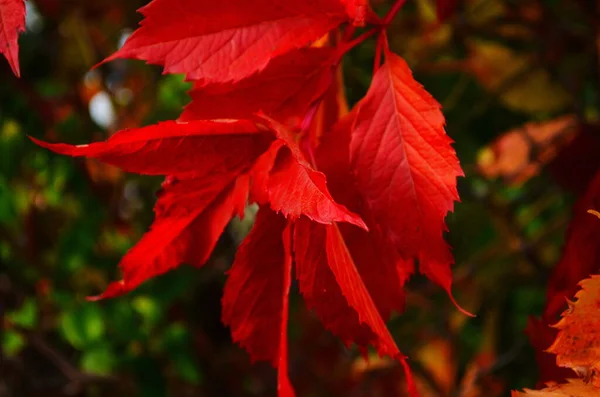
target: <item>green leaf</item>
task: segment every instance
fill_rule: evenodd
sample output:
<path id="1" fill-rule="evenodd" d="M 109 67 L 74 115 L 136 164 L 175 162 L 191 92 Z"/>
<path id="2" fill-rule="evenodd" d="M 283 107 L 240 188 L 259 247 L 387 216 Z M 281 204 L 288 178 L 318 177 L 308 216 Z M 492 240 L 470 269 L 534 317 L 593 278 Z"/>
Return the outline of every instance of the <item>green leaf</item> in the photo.
<path id="1" fill-rule="evenodd" d="M 7 318 L 14 324 L 21 327 L 26 329 L 30 329 L 34 328 L 37 324 L 38 316 L 38 309 L 37 304 L 35 300 L 31 298 L 27 298 L 23 303 L 20 308 L 14 311 L 7 314 Z"/>
<path id="2" fill-rule="evenodd" d="M 82 348 L 90 345 L 94 342 L 99 341 L 103 336 L 105 332 L 105 328 L 103 316 L 99 307 L 95 304 L 87 303 L 72 311 L 67 312 L 62 316 L 60 324 L 60 330 L 64 338 L 72 345 L 77 348 Z"/>
<path id="3" fill-rule="evenodd" d="M 198 385 L 202 383 L 202 374 L 199 369 L 195 360 L 191 355 L 183 351 L 179 354 L 177 354 L 172 357 L 173 363 L 178 374 L 182 379 L 188 382 L 193 384 Z"/>
<path id="4" fill-rule="evenodd" d="M 142 317 L 146 325 L 150 326 L 159 322 L 162 317 L 162 312 L 160 306 L 156 301 L 156 300 L 148 296 L 139 296 L 134 298 L 132 302 L 132 306 Z"/>
<path id="5" fill-rule="evenodd" d="M 106 375 L 111 373 L 115 366 L 116 358 L 109 346 L 103 344 L 89 349 L 84 352 L 81 358 L 81 366 L 84 372 L 101 375 Z"/>
<path id="6" fill-rule="evenodd" d="M 2 335 L 2 350 L 7 357 L 13 357 L 18 354 L 25 345 L 25 341 L 22 335 L 12 330 L 6 330 Z"/>

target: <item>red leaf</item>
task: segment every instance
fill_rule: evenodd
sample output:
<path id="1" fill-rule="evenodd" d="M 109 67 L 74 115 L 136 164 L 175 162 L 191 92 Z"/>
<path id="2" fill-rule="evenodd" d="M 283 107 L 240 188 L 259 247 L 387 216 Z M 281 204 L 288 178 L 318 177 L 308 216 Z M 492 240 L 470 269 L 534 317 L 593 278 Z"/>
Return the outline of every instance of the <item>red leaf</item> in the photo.
<path id="1" fill-rule="evenodd" d="M 0 0 L 0 52 L 5 56 L 9 63 L 14 74 L 20 78 L 20 72 L 18 52 L 18 35 L 25 30 L 25 16 L 26 10 L 24 0 Z"/>
<path id="2" fill-rule="evenodd" d="M 294 243 L 296 267 L 296 276 L 299 281 L 299 287 L 308 307 L 314 309 L 325 326 L 333 332 L 336 336 L 340 337 L 347 346 L 355 343 L 363 348 L 370 344 L 377 345 L 377 337 L 368 325 L 360 323 L 356 310 L 350 307 L 338 285 L 334 275 L 329 267 L 326 251 L 326 231 L 325 226 L 312 222 L 306 218 L 300 218 L 295 224 Z"/>
<path id="3" fill-rule="evenodd" d="M 224 323 L 230 326 L 233 339 L 246 349 L 253 360 L 266 360 L 279 369 L 279 397 L 292 397 L 294 393 L 287 377 L 287 341 L 288 297 L 291 280 L 291 271 L 292 261 L 290 247 L 290 228 L 286 219 L 263 206 L 258 212 L 254 226 L 239 248 L 233 266 L 229 272 L 222 301 L 223 312 L 222 317 Z"/>
<path id="4" fill-rule="evenodd" d="M 345 4 L 347 12 L 350 18 L 355 26 L 364 26 L 367 17 L 367 13 L 369 10 L 369 0 L 341 0 L 342 3 Z"/>
<path id="5" fill-rule="evenodd" d="M 463 174 L 449 138 L 444 131 L 444 118 L 440 110 L 440 106 L 413 78 L 410 69 L 400 57 L 386 50 L 386 62 L 376 73 L 366 97 L 360 104 L 350 146 L 352 169 L 356 176 L 357 187 L 364 198 L 383 234 L 388 236 L 405 258 L 419 258 L 420 271 L 450 292 L 452 277 L 450 267 L 453 260 L 449 247 L 443 239 L 443 233 L 446 229 L 444 218 L 448 211 L 452 211 L 454 201 L 458 200 L 456 177 Z"/>
<path id="6" fill-rule="evenodd" d="M 175 268 L 183 262 L 199 267 L 206 262 L 223 230 L 233 215 L 242 213 L 245 205 L 248 193 L 248 178 L 243 176 L 236 179 L 233 173 L 228 178 L 221 175 L 208 179 L 177 180 L 170 178 L 166 180 L 155 208 L 156 218 L 150 230 L 143 237 L 123 258 L 119 266 L 123 273 L 123 279 L 108 286 L 105 292 L 98 296 L 89 298 L 93 300 L 114 297 L 131 291 L 145 281 Z"/>
<path id="7" fill-rule="evenodd" d="M 324 139 L 316 154 L 316 159 L 319 169 L 323 171 L 327 177 L 331 193 L 335 200 L 361 216 L 369 228 L 368 232 L 343 223 L 338 225 L 358 270 L 384 320 L 388 319 L 392 311 L 402 311 L 404 306 L 404 292 L 402 287 L 414 270 L 413 261 L 401 258 L 387 238 L 383 235 L 374 221 L 369 209 L 365 204 L 355 186 L 349 163 L 349 147 L 351 127 L 356 115 L 355 111 L 339 121 Z"/>
<path id="8" fill-rule="evenodd" d="M 269 200 L 269 191 L 268 186 L 269 180 L 269 176 L 275 162 L 275 160 L 281 148 L 284 144 L 283 141 L 278 139 L 272 143 L 268 150 L 262 155 L 258 159 L 250 172 L 252 183 L 250 195 L 251 200 L 260 204 L 268 204 Z"/>
<path id="9" fill-rule="evenodd" d="M 179 120 L 191 120 L 228 118 L 248 119 L 260 111 L 288 125 L 298 125 L 313 102 L 324 93 L 332 80 L 335 66 L 338 60 L 334 48 L 306 48 L 291 52 L 274 59 L 264 70 L 236 83 L 221 83 L 205 84 L 197 81 L 190 93 L 192 101 L 185 109 Z"/>
<path id="10" fill-rule="evenodd" d="M 349 111 L 345 93 L 345 89 L 342 70 L 342 65 L 336 67 L 334 78 L 332 83 L 323 95 L 321 102 L 318 108 L 313 122 L 309 131 L 309 143 L 314 147 L 318 148 L 322 137 L 329 133 L 338 120 L 345 116 Z M 341 40 L 341 37 L 336 39 Z"/>
<path id="11" fill-rule="evenodd" d="M 404 367 L 411 395 L 417 395 L 415 387 L 404 357 L 397 347 L 360 275 L 338 228 L 337 224 L 327 225 L 320 225 L 310 222 L 305 217 L 296 221 L 295 244 L 297 271 L 301 291 L 309 307 L 313 307 L 326 326 L 343 339 L 346 344 L 355 342 L 364 348 L 368 344 L 373 345 L 381 355 L 387 355 L 401 361 Z"/>
<path id="12" fill-rule="evenodd" d="M 135 31 L 120 50 L 104 61 L 120 58 L 133 58 L 164 66 L 165 73 L 185 73 L 188 79 L 201 79 L 208 82 L 238 81 L 265 67 L 270 60 L 291 50 L 306 46 L 340 24 L 346 18 L 343 6 L 336 0 L 287 1 L 275 0 L 239 0 L 219 1 L 197 0 L 154 0 L 139 11 L 145 16 L 139 29 Z"/>
<path id="13" fill-rule="evenodd" d="M 257 157 L 267 149 L 272 139 L 270 135 L 261 131 L 250 121 L 197 121 L 186 123 L 168 121 L 145 127 L 119 131 L 106 141 L 83 145 L 51 144 L 31 138 L 35 143 L 59 153 L 74 156 L 84 156 L 98 159 L 106 163 L 120 167 L 126 171 L 144 174 L 168 174 L 182 177 L 199 176 L 240 170 L 249 166 Z"/>
<path id="14" fill-rule="evenodd" d="M 282 148 L 269 177 L 268 188 L 271 207 L 277 211 L 281 211 L 286 217 L 297 218 L 302 214 L 317 222 L 327 224 L 333 221 L 341 221 L 348 222 L 363 228 L 367 228 L 359 216 L 349 211 L 343 206 L 335 203 L 327 189 L 325 176 L 320 172 L 314 170 L 305 164 L 300 163 L 287 148 Z"/>
<path id="15" fill-rule="evenodd" d="M 269 200 L 272 208 L 276 211 L 281 211 L 285 216 L 293 219 L 303 215 L 319 223 L 329 224 L 334 221 L 347 222 L 366 229 L 366 225 L 359 216 L 349 211 L 343 206 L 336 203 L 328 191 L 325 175 L 315 170 L 306 160 L 292 133 L 280 124 L 271 119 L 263 117 L 269 126 L 286 146 L 280 149 L 268 179 L 267 185 Z"/>

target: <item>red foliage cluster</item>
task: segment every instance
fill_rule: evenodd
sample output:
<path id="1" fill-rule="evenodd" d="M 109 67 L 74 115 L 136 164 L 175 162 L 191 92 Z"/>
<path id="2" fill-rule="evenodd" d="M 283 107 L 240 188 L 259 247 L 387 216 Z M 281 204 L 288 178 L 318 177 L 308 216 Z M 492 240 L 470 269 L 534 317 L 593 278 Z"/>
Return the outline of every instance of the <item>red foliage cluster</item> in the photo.
<path id="1" fill-rule="evenodd" d="M 328 328 L 347 344 L 355 343 L 364 351 L 369 345 L 403 363 L 412 395 L 417 394 L 406 363 L 384 323 L 393 311 L 402 311 L 404 303 L 403 287 L 418 260 L 420 271 L 450 293 L 452 254 L 443 237 L 446 215 L 457 201 L 456 178 L 463 173 L 445 130 L 440 106 L 414 79 L 405 61 L 389 49 L 385 29 L 404 2 L 398 1 L 383 20 L 373 13 L 366 0 L 234 0 L 217 2 L 201 0 L 154 0 L 140 10 L 146 18 L 118 52 L 107 59 L 132 58 L 163 66 L 165 73 L 182 73 L 193 83 L 192 100 L 178 120 L 117 132 L 108 141 L 77 146 L 36 142 L 60 154 L 95 158 L 129 172 L 166 176 L 155 207 L 155 221 L 149 230 L 121 261 L 123 280 L 111 284 L 97 299 L 117 296 L 135 288 L 144 281 L 186 263 L 201 267 L 207 260 L 225 226 L 234 215 L 242 216 L 247 201 L 257 203 L 260 207 L 254 227 L 240 247 L 229 275 L 223 298 L 223 321 L 231 327 L 233 338 L 248 350 L 253 359 L 269 361 L 279 369 L 279 391 L 282 396 L 294 395 L 287 376 L 287 325 L 288 297 L 292 276 L 298 280 L 300 292 Z M 351 48 L 373 34 L 379 34 L 377 54 L 386 60 L 376 71 L 368 93 L 347 116 L 341 117 L 335 78 L 342 56 Z M 329 45 L 318 47 L 312 45 L 324 36 L 339 37 L 335 31 L 346 23 L 344 39 L 328 41 Z M 354 26 L 373 25 L 362 35 L 353 39 Z M 12 46 L 8 53 L 13 67 L 16 63 Z"/>

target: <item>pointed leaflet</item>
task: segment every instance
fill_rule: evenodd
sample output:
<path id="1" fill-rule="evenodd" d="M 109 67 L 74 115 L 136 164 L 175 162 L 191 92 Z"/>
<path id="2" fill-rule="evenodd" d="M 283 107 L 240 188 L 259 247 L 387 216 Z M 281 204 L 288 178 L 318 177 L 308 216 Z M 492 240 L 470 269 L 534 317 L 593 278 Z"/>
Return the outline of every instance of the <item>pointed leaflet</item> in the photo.
<path id="1" fill-rule="evenodd" d="M 300 291 L 305 300 L 308 307 L 314 309 L 326 328 L 340 338 L 349 347 L 353 342 L 364 348 L 370 344 L 378 345 L 377 335 L 365 324 L 361 324 L 356 310 L 350 307 L 338 285 L 334 275 L 329 267 L 326 251 L 326 230 L 324 226 L 310 221 L 306 218 L 301 218 L 295 222 L 294 247 L 295 252 L 296 272 Z"/>
<path id="2" fill-rule="evenodd" d="M 450 249 L 443 238 L 445 214 L 453 209 L 453 202 L 457 200 L 456 177 L 463 175 L 449 137 L 444 132 L 444 118 L 440 110 L 440 106 L 413 78 L 410 70 L 404 60 L 387 50 L 385 63 L 376 73 L 366 97 L 360 104 L 350 147 L 352 167 L 356 177 L 357 186 L 372 211 L 375 221 L 392 241 L 405 258 L 419 258 L 421 271 L 450 292 L 452 274 L 449 266 L 453 261 Z"/>
<path id="3" fill-rule="evenodd" d="M 404 357 L 397 347 L 386 326 L 354 263 L 337 225 L 321 225 L 310 222 L 304 217 L 296 221 L 295 248 L 297 271 L 301 291 L 309 306 L 314 307 L 317 313 L 327 327 L 342 337 L 347 344 L 354 341 L 363 347 L 371 343 L 381 355 L 387 355 L 399 360 L 403 364 L 411 395 L 416 395 L 414 383 Z"/>
<path id="4" fill-rule="evenodd" d="M 545 351 L 555 355 L 557 365 L 571 369 L 583 379 L 569 379 L 568 383 L 556 384 L 554 378 L 548 387 L 542 390 L 527 390 L 523 393 L 513 391 L 512 397 L 537 396 L 541 397 L 562 396 L 568 397 L 573 396 L 583 397 L 600 395 L 600 380 L 598 376 L 600 368 L 600 340 L 599 336 L 600 314 L 600 275 L 595 275 L 580 282 L 581 289 L 575 296 L 576 302 L 569 302 L 569 308 L 564 312 L 560 321 L 554 327 L 558 329 L 558 334 L 553 344 Z M 575 375 L 571 372 L 571 376 Z"/>
<path id="5" fill-rule="evenodd" d="M 201 79 L 207 82 L 236 81 L 264 68 L 270 60 L 293 49 L 306 46 L 343 22 L 346 18 L 343 5 L 337 0 L 284 1 L 280 0 L 230 0 L 226 1 L 192 0 L 154 0 L 139 11 L 146 17 L 120 50 L 105 61 L 120 58 L 133 58 L 164 66 L 165 73 L 184 73 L 188 79 Z"/>
<path id="6" fill-rule="evenodd" d="M 335 200 L 361 216 L 369 228 L 368 232 L 346 224 L 338 225 L 358 271 L 384 320 L 388 319 L 392 311 L 402 311 L 404 307 L 404 292 L 402 287 L 414 269 L 414 261 L 401 258 L 392 245 L 381 232 L 373 220 L 369 210 L 356 189 L 349 165 L 349 147 L 351 127 L 355 118 L 356 110 L 341 119 L 325 137 L 316 152 L 316 162 L 318 167 L 327 177 L 329 189 Z"/>
<path id="7" fill-rule="evenodd" d="M 569 309 L 563 313 L 563 317 L 555 326 L 559 331 L 556 339 L 547 351 L 556 355 L 557 365 L 571 368 L 580 375 L 593 380 L 593 386 L 600 387 L 600 380 L 598 376 L 600 372 L 600 276 L 596 275 L 581 282 L 581 290 L 575 295 L 576 301 L 569 304 Z"/>
<path id="8" fill-rule="evenodd" d="M 315 170 L 306 160 L 296 140 L 296 136 L 282 125 L 263 115 L 263 120 L 267 123 L 268 127 L 276 133 L 278 138 L 285 144 L 279 151 L 269 174 L 266 186 L 271 207 L 276 211 L 281 211 L 286 217 L 295 218 L 304 215 L 319 223 L 329 224 L 334 221 L 344 221 L 366 229 L 366 226 L 359 216 L 349 211 L 343 206 L 336 203 L 331 196 L 327 188 L 325 175 Z"/>
<path id="9" fill-rule="evenodd" d="M 144 174 L 168 174 L 183 177 L 208 175 L 216 173 L 222 173 L 248 166 L 263 152 L 267 149 L 272 139 L 271 135 L 258 130 L 253 123 L 246 121 L 197 121 L 186 123 L 170 121 L 140 128 L 119 131 L 106 141 L 83 145 L 51 144 L 31 138 L 34 142 L 58 153 L 73 156 L 84 156 L 98 159 L 104 162 L 121 168 L 126 171 Z"/>
<path id="10" fill-rule="evenodd" d="M 192 99 L 191 103 L 187 105 L 179 120 L 185 121 L 192 120 L 225 118 L 248 119 L 260 111 L 275 119 L 280 120 L 287 125 L 298 125 L 313 102 L 324 93 L 333 78 L 334 67 L 339 58 L 333 48 L 307 48 L 293 51 L 274 59 L 265 69 L 236 83 L 232 82 L 208 84 L 196 81 L 194 87 L 189 93 Z"/>
<path id="11" fill-rule="evenodd" d="M 220 175 L 210 178 L 185 180 L 167 179 L 164 184 L 155 208 L 156 217 L 150 229 L 134 247 L 124 256 L 119 265 L 124 277 L 121 281 L 111 283 L 101 295 L 89 299 L 94 300 L 113 297 L 129 292 L 145 281 L 175 268 L 184 263 L 200 267 L 207 261 L 223 230 L 234 214 L 242 213 L 245 206 L 248 193 L 248 178 L 243 176 L 236 179 L 236 173 L 226 176 Z"/>
<path id="12" fill-rule="evenodd" d="M 253 360 L 267 360 L 279 369 L 279 397 L 290 397 L 294 395 L 287 376 L 287 336 L 288 298 L 291 281 L 291 271 L 292 261 L 290 249 L 290 227 L 286 219 L 263 206 L 258 212 L 254 226 L 239 248 L 225 286 L 222 302 L 223 311 L 222 316 L 223 322 L 231 327 L 233 340 L 239 343 L 248 351 Z"/>
<path id="13" fill-rule="evenodd" d="M 25 12 L 26 12 L 24 0 L 0 0 L 0 53 L 4 55 L 8 61 L 14 73 L 19 78 L 20 72 L 18 52 L 18 35 L 25 30 Z"/>

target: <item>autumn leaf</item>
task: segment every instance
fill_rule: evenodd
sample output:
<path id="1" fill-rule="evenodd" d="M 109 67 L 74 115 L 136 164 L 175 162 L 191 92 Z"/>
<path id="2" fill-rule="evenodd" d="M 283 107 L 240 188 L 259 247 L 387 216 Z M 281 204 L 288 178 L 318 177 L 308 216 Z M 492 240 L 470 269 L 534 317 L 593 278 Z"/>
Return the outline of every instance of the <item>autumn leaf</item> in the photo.
<path id="1" fill-rule="evenodd" d="M 511 397 L 595 397 L 599 395 L 600 390 L 591 385 L 586 383 L 581 379 L 570 379 L 568 383 L 558 384 L 553 384 L 541 390 L 533 390 L 527 389 L 523 392 L 517 391 L 512 392 Z"/>
<path id="2" fill-rule="evenodd" d="M 184 73 L 188 79 L 215 82 L 238 81 L 264 68 L 274 58 L 291 50 L 306 46 L 340 24 L 347 18 L 342 4 L 337 0 L 323 0 L 284 2 L 277 0 L 260 0 L 256 1 L 236 0 L 225 1 L 189 0 L 155 0 L 139 10 L 145 17 L 140 26 L 130 37 L 121 49 L 103 62 L 119 58 L 132 58 L 164 66 L 164 73 Z"/>
<path id="3" fill-rule="evenodd" d="M 253 360 L 269 360 L 279 371 L 278 379 L 279 397 L 292 397 L 294 393 L 287 376 L 287 342 L 288 298 L 291 281 L 292 256 L 290 226 L 286 219 L 267 208 L 261 208 L 258 213 L 253 228 L 239 248 L 233 265 L 229 272 L 222 299 L 223 310 L 222 315 L 223 322 L 231 327 L 232 338 L 247 350 Z"/>
<path id="4" fill-rule="evenodd" d="M 296 222 L 296 231 L 294 236 L 297 271 L 301 292 L 310 308 L 314 308 L 326 327 L 348 344 L 355 341 L 365 352 L 366 346 L 373 345 L 381 355 L 387 355 L 400 361 L 404 368 L 411 397 L 417 395 L 414 383 L 403 354 L 401 353 L 386 327 L 381 315 L 360 275 L 337 224 L 327 225 L 319 225 L 302 218 Z"/>
<path id="5" fill-rule="evenodd" d="M 576 302 L 569 302 L 569 309 L 564 313 L 562 318 L 555 326 L 559 331 L 556 339 L 547 351 L 556 355 L 557 366 L 572 368 L 579 375 L 592 380 L 595 387 L 600 387 L 600 381 L 597 377 L 600 370 L 600 342 L 597 337 L 600 330 L 600 276 L 595 275 L 580 282 L 581 289 L 575 296 Z"/>
<path id="6" fill-rule="evenodd" d="M 166 122 L 146 127 L 120 131 L 106 141 L 83 145 L 51 144 L 31 138 L 36 143 L 62 154 L 95 158 L 133 173 L 169 175 L 155 209 L 156 217 L 151 229 L 123 259 L 120 266 L 123 271 L 123 280 L 110 285 L 105 293 L 95 298 L 112 297 L 129 291 L 148 279 L 174 268 L 184 262 L 199 266 L 203 265 L 222 231 L 234 213 L 241 214 L 250 190 L 250 176 L 263 175 L 263 180 L 258 179 L 257 196 L 266 198 L 273 209 L 293 218 L 305 215 L 318 222 L 329 223 L 335 221 L 348 222 L 365 227 L 361 218 L 335 202 L 327 190 L 325 176 L 311 167 L 304 158 L 291 132 L 272 120 L 267 120 L 269 126 L 259 128 L 251 121 L 204 121 Z M 201 243 L 192 240 L 196 234 L 207 240 Z"/>
<path id="7" fill-rule="evenodd" d="M 405 259 L 419 259 L 421 272 L 450 292 L 452 279 L 450 265 L 453 261 L 449 247 L 442 237 L 446 229 L 444 218 L 458 199 L 456 187 L 456 178 L 463 175 L 456 155 L 451 146 L 452 141 L 444 132 L 444 118 L 440 110 L 440 106 L 414 79 L 406 63 L 397 55 L 385 49 L 386 62 L 376 73 L 366 97 L 360 102 L 350 145 L 350 158 L 358 189 L 372 212 L 375 221 L 389 238 Z"/>
<path id="8" fill-rule="evenodd" d="M 25 30 L 25 16 L 26 10 L 24 0 L 0 0 L 0 52 L 5 56 L 9 63 L 14 74 L 20 78 L 20 72 L 18 48 L 18 35 Z"/>
<path id="9" fill-rule="evenodd" d="M 110 284 L 102 294 L 88 298 L 92 300 L 96 300 L 114 297 L 131 291 L 145 281 L 175 268 L 184 263 L 200 267 L 205 264 L 213 250 L 221 234 L 233 215 L 243 213 L 248 193 L 248 177 L 237 177 L 233 172 L 228 178 L 220 175 L 211 179 L 206 178 L 186 180 L 169 179 L 164 183 L 154 210 L 156 215 L 150 230 L 142 238 L 122 259 L 119 265 L 123 276 L 122 280 Z"/>
<path id="10" fill-rule="evenodd" d="M 546 389 L 535 391 L 530 389 L 524 392 L 513 392 L 513 397 L 529 396 L 529 395 L 545 397 L 558 396 L 576 396 L 580 397 L 595 396 L 600 395 L 600 381 L 598 377 L 600 366 L 600 343 L 598 339 L 598 333 L 600 318 L 600 275 L 593 275 L 579 283 L 581 288 L 575 295 L 575 301 L 568 301 L 568 309 L 564 311 L 560 320 L 554 327 L 558 332 L 555 340 L 546 351 L 556 356 L 556 364 L 561 367 L 572 369 L 581 379 L 570 380 L 566 383 L 558 384 L 553 381 Z"/>
<path id="11" fill-rule="evenodd" d="M 273 135 L 256 127 L 254 123 L 247 121 L 211 121 L 204 120 L 183 123 L 172 121 L 164 122 L 145 127 L 119 131 L 104 142 L 98 142 L 85 145 L 51 144 L 31 138 L 36 144 L 50 149 L 57 153 L 73 156 L 83 156 L 100 160 L 129 172 L 154 175 L 175 175 L 179 177 L 199 177 L 242 168 L 252 162 L 268 148 L 273 139 Z"/>
<path id="12" fill-rule="evenodd" d="M 229 82 L 207 84 L 197 81 L 190 93 L 192 100 L 185 108 L 183 114 L 179 117 L 182 121 L 225 118 L 244 119 L 250 118 L 256 113 L 261 112 L 288 125 L 299 125 L 308 109 L 325 91 L 332 82 L 335 64 L 339 61 L 339 55 L 334 48 L 307 48 L 293 51 L 276 58 L 262 70 L 234 84 Z"/>
<path id="13" fill-rule="evenodd" d="M 479 152 L 477 164 L 479 172 L 487 178 L 502 177 L 506 183 L 513 185 L 520 185 L 539 173 L 542 167 L 550 162 L 557 156 L 561 149 L 572 141 L 577 134 L 577 120 L 575 115 L 565 115 L 558 118 L 542 122 L 531 122 L 519 127 L 507 131 Z"/>
<path id="14" fill-rule="evenodd" d="M 402 288 L 414 270 L 413 260 L 404 260 L 395 249 L 393 245 L 381 231 L 355 185 L 349 161 L 349 144 L 351 136 L 351 129 L 356 113 L 356 107 L 352 113 L 341 119 L 325 137 L 315 156 L 318 167 L 326 175 L 329 189 L 336 202 L 344 205 L 352 211 L 360 215 L 368 227 L 368 231 L 340 223 L 338 225 L 361 277 L 383 318 L 387 320 L 393 311 L 401 312 L 404 308 L 404 292 Z M 373 261 L 379 264 L 376 268 L 372 265 Z"/>
<path id="15" fill-rule="evenodd" d="M 322 137 L 326 134 L 330 132 L 339 119 L 345 116 L 349 111 L 349 107 L 346 98 L 342 66 L 340 63 L 337 67 L 334 73 L 334 78 L 327 91 L 323 94 L 321 102 L 317 110 L 312 124 L 310 128 L 308 136 L 309 142 L 313 147 L 319 147 Z"/>
<path id="16" fill-rule="evenodd" d="M 243 346 L 254 360 L 266 360 L 278 368 L 279 396 L 290 397 L 294 394 L 287 372 L 287 311 L 294 262 L 301 295 L 325 325 L 348 346 L 355 342 L 365 355 L 369 346 L 401 362 L 411 396 L 418 395 L 405 356 L 401 353 L 385 323 L 393 313 L 404 310 L 404 284 L 414 272 L 415 261 L 419 261 L 420 271 L 450 292 L 452 254 L 443 237 L 446 216 L 458 199 L 455 179 L 463 174 L 447 134 L 439 104 L 414 80 L 406 63 L 385 46 L 386 62 L 375 74 L 368 94 L 348 115 L 339 65 L 344 53 L 380 28 L 371 29 L 354 40 L 354 25 L 344 33 L 331 31 L 346 21 L 357 26 L 380 19 L 370 10 L 368 0 L 254 1 L 154 0 L 141 10 L 145 18 L 119 51 L 105 60 L 132 58 L 163 66 L 165 73 L 182 73 L 194 84 L 190 94 L 192 100 L 178 120 L 119 131 L 105 141 L 82 145 L 52 144 L 33 139 L 38 144 L 62 154 L 96 159 L 134 173 L 166 176 L 155 207 L 155 221 L 140 241 L 123 257 L 120 266 L 124 277 L 94 299 L 109 298 L 130 291 L 145 281 L 186 263 L 201 268 L 207 261 L 222 231 L 233 216 L 242 216 L 247 202 L 256 202 L 260 207 L 252 230 L 240 246 L 224 288 L 222 321 L 231 328 L 233 340 Z M 386 25 L 404 3 L 397 1 L 384 21 Z"/>
<path id="17" fill-rule="evenodd" d="M 328 190 L 325 175 L 317 170 L 309 163 L 296 141 L 293 133 L 273 119 L 263 116 L 265 121 L 276 134 L 278 138 L 284 145 L 279 151 L 269 175 L 267 185 L 269 200 L 272 208 L 293 219 L 303 215 L 319 223 L 329 224 L 333 221 L 340 221 L 347 222 L 366 229 L 364 222 L 359 216 L 351 212 L 343 206 L 336 203 Z"/>

